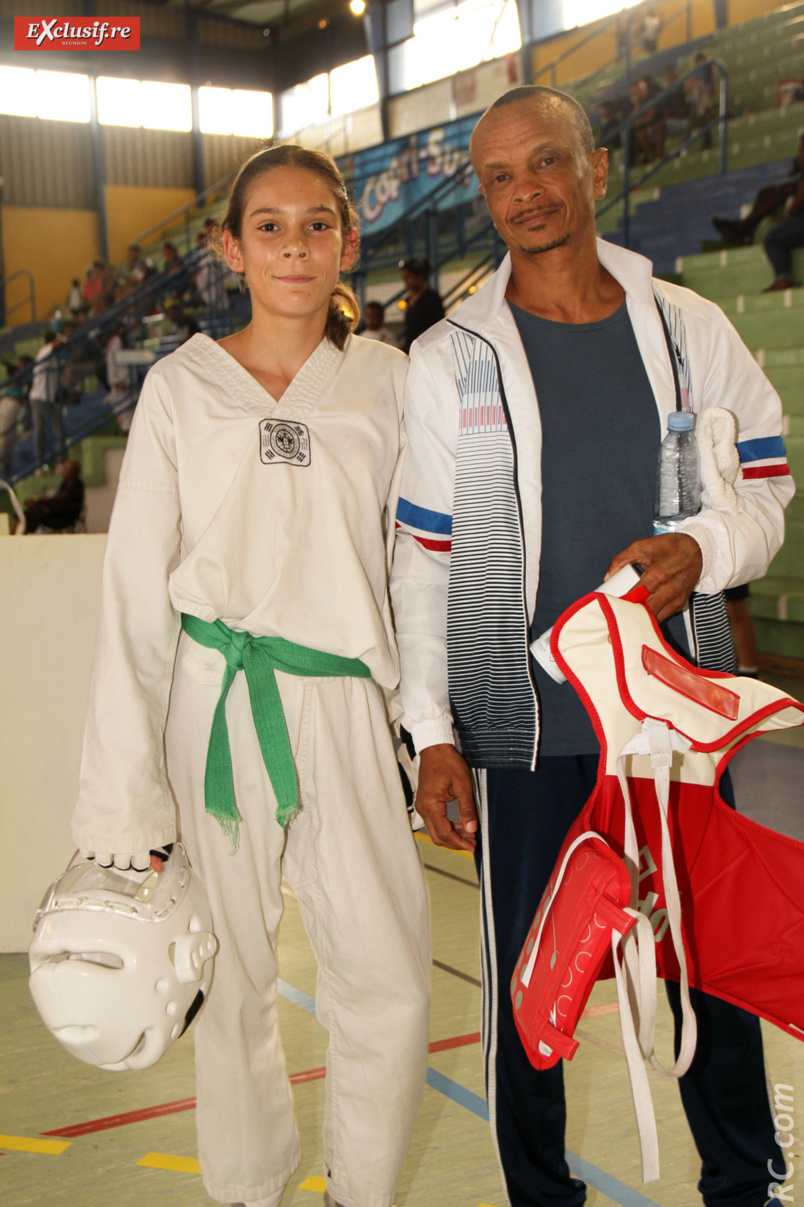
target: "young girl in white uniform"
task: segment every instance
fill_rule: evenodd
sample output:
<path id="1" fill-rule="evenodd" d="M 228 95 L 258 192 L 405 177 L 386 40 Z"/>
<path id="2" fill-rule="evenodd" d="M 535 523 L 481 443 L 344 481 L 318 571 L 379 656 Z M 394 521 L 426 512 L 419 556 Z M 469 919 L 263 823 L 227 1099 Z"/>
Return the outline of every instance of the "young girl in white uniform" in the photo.
<path id="1" fill-rule="evenodd" d="M 282 913 L 281 876 L 294 888 L 318 962 L 317 1014 L 329 1031 L 324 1142 L 328 1202 L 346 1207 L 392 1207 L 426 1074 L 430 952 L 426 891 L 403 800 L 390 729 L 399 669 L 386 586 L 402 446 L 401 405 L 406 359 L 392 348 L 352 336 L 338 273 L 353 263 L 359 236 L 339 173 L 327 156 L 285 145 L 258 153 L 240 170 L 222 226 L 225 257 L 252 293 L 252 320 L 244 330 L 219 342 L 199 334 L 150 370 L 136 410 L 109 532 L 100 623 L 74 832 L 79 847 L 119 866 L 148 866 L 148 852 L 181 837 L 208 893 L 220 946 L 212 989 L 195 1029 L 199 1155 L 207 1190 L 219 1202 L 276 1207 L 301 1155 L 277 1021 L 277 933 Z"/>

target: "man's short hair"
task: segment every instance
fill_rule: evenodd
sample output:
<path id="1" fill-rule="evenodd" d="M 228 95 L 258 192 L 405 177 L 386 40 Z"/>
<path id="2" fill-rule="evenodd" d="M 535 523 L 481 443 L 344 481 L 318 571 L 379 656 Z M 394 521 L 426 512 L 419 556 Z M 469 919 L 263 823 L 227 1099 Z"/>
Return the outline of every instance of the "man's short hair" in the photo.
<path id="1" fill-rule="evenodd" d="M 580 136 L 583 149 L 590 154 L 595 150 L 595 140 L 589 119 L 583 106 L 569 93 L 545 85 L 523 85 L 512 89 L 497 98 L 485 112 L 488 113 L 495 109 L 519 102 L 553 97 L 558 99 L 561 103 L 569 107 L 572 118 Z"/>

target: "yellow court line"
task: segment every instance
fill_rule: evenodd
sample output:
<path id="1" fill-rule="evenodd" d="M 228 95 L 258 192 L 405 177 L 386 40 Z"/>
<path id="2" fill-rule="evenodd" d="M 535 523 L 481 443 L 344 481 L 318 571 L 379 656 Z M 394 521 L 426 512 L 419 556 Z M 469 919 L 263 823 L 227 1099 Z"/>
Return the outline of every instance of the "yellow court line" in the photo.
<path id="1" fill-rule="evenodd" d="M 61 1155 L 73 1142 L 4 1135 L 0 1135 L 0 1150 L 31 1152 L 50 1155 Z"/>
<path id="2" fill-rule="evenodd" d="M 300 1184 L 299 1189 L 302 1190 L 313 1191 L 323 1193 L 326 1189 L 326 1183 L 325 1178 L 317 1176 L 310 1176 L 305 1181 Z"/>
<path id="3" fill-rule="evenodd" d="M 445 847 L 439 847 L 439 849 L 454 855 L 459 855 L 465 858 L 474 859 L 473 853 L 465 850 L 455 850 Z M 429 835 L 421 831 L 415 831 L 414 836 L 418 841 L 432 845 L 435 845 Z"/>
<path id="4" fill-rule="evenodd" d="M 137 1164 L 141 1166 L 186 1173 L 201 1174 L 200 1165 L 198 1159 L 168 1154 L 149 1152 Z"/>

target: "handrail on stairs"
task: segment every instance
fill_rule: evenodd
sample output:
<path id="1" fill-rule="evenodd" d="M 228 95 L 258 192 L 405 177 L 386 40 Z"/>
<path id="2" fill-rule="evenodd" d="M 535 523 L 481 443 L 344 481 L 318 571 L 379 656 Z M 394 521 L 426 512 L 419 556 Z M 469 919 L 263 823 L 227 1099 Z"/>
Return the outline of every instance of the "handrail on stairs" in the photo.
<path id="1" fill-rule="evenodd" d="M 621 17 L 625 15 L 626 27 L 626 34 L 623 46 L 626 78 L 630 75 L 633 22 L 634 16 L 641 10 L 652 6 L 652 0 L 645 0 L 640 4 L 624 12 L 620 11 L 595 23 L 595 28 L 550 61 L 529 75 L 527 83 L 534 83 L 543 75 L 550 72 L 550 86 L 557 87 L 557 68 L 560 64 L 601 35 L 606 34 L 613 25 L 618 25 Z M 682 6 L 667 19 L 662 22 L 661 30 L 665 29 L 679 17 L 686 16 L 686 40 L 692 39 L 692 0 L 683 0 Z M 619 55 L 616 56 L 590 74 L 592 78 L 619 60 Z"/>
<path id="2" fill-rule="evenodd" d="M 132 240 L 132 244 L 142 245 L 152 235 L 170 226 L 184 215 L 185 220 L 184 227 L 185 251 L 191 251 L 189 233 L 189 216 L 191 211 L 199 207 L 207 197 L 219 192 L 230 184 L 238 173 L 235 171 L 222 178 L 160 221 L 140 233 Z"/>
<path id="3" fill-rule="evenodd" d="M 630 240 L 630 194 L 640 188 L 670 161 L 683 155 L 687 149 L 703 138 L 717 126 L 720 132 L 719 161 L 719 173 L 727 173 L 728 141 L 728 69 L 722 59 L 710 58 L 703 63 L 697 64 L 661 93 L 645 102 L 641 107 L 627 116 L 620 126 L 619 134 L 622 151 L 622 190 L 597 210 L 595 216 L 599 217 L 620 202 L 624 202 L 622 225 L 624 246 L 628 248 Z M 631 179 L 631 129 L 635 120 L 650 110 L 659 106 L 707 64 L 715 66 L 720 74 L 718 113 L 671 152 L 647 168 L 634 184 Z"/>
<path id="4" fill-rule="evenodd" d="M 31 321 L 36 322 L 35 283 L 32 272 L 24 267 L 6 275 L 0 277 L 0 290 L 5 290 L 6 286 L 16 278 L 23 277 L 28 278 L 29 288 L 28 294 L 12 306 L 0 305 L 0 311 L 2 311 L 4 325 L 7 325 L 6 321 L 10 313 L 29 303 L 31 307 Z"/>

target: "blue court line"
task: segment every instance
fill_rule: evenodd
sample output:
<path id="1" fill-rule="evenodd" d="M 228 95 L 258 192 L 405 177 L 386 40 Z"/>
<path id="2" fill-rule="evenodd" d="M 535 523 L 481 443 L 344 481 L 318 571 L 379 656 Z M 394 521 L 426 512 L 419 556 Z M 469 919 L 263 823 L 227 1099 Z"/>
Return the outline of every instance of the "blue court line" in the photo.
<path id="1" fill-rule="evenodd" d="M 605 1195 L 621 1207 L 659 1207 L 655 1202 L 594 1165 L 567 1151 L 566 1156 L 573 1174 L 582 1178 L 585 1182 Z M 485 1099 L 429 1066 L 426 1079 L 427 1085 L 488 1123 L 488 1107 Z M 282 980 L 278 980 L 278 989 L 281 996 L 316 1017 L 315 999 Z"/>
<path id="2" fill-rule="evenodd" d="M 314 1017 L 317 1017 L 315 999 L 278 978 L 278 991 L 281 996 L 293 1004 L 303 1009 Z"/>
<path id="3" fill-rule="evenodd" d="M 485 1100 L 431 1067 L 428 1067 L 426 1080 L 428 1085 L 481 1118 L 487 1122 L 489 1117 L 487 1104 Z"/>

